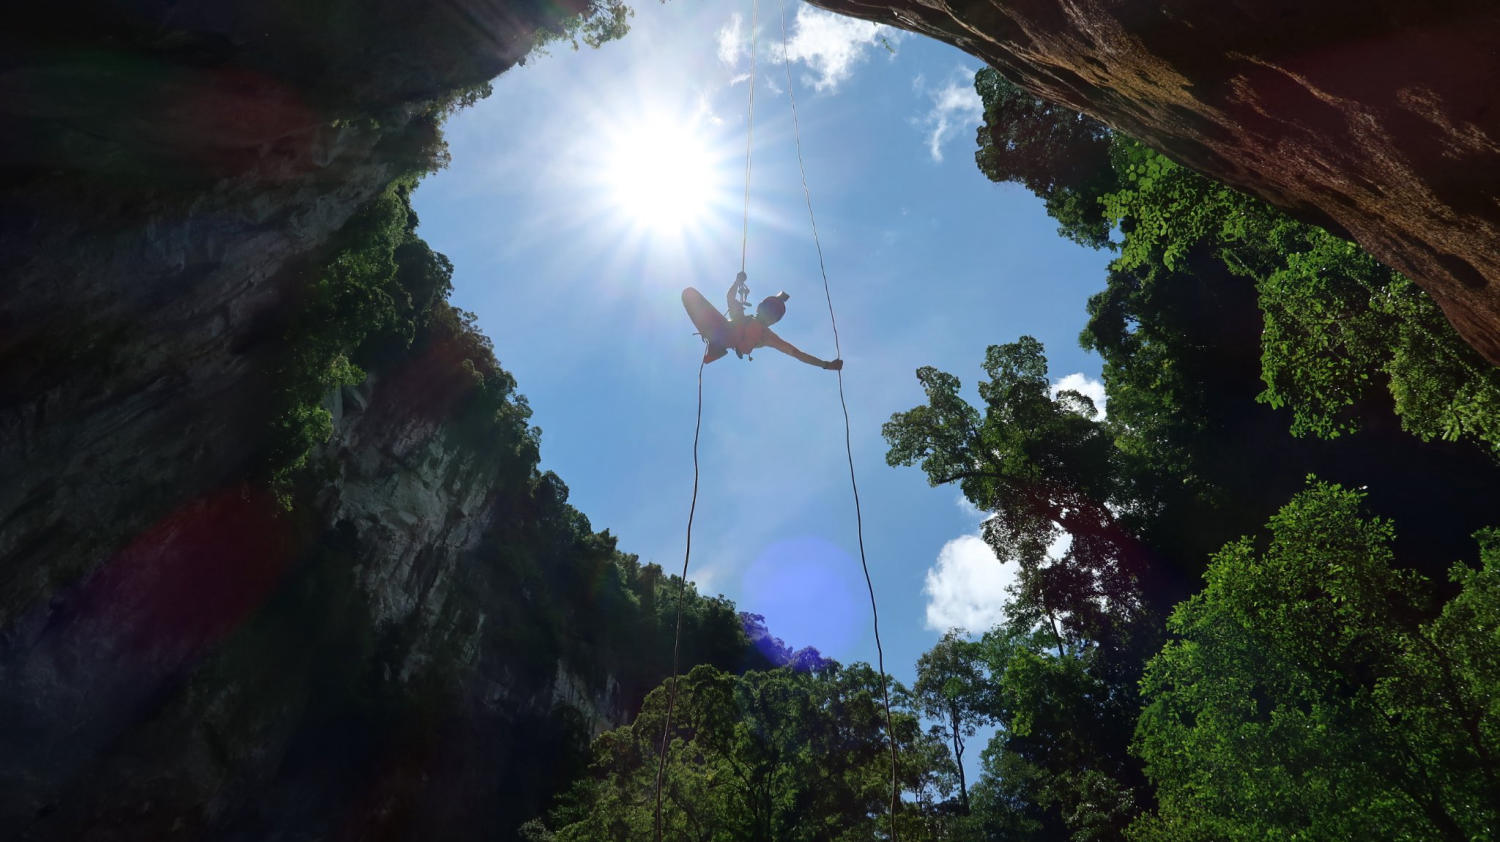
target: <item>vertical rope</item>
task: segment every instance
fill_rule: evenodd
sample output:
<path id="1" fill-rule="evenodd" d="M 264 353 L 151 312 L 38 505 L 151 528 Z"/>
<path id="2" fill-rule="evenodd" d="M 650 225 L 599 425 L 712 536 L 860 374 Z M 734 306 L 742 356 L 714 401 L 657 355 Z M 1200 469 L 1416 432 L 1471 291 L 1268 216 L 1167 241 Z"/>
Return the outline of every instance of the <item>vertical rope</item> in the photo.
<path id="1" fill-rule="evenodd" d="M 655 837 L 658 842 L 662 841 L 662 798 L 664 774 L 668 752 L 670 736 L 670 726 L 676 700 L 679 668 L 679 651 L 683 604 L 685 600 L 687 576 L 691 550 L 692 527 L 695 514 L 699 482 L 699 470 L 698 451 L 702 409 L 702 374 L 706 362 L 700 362 L 697 390 L 698 395 L 693 450 L 694 475 L 692 496 L 686 531 L 686 546 L 682 571 L 678 587 L 672 663 L 672 674 L 669 692 L 669 701 L 663 729 L 655 787 Z"/>
<path id="2" fill-rule="evenodd" d="M 670 726 L 677 696 L 682 612 L 691 550 L 691 536 L 699 483 L 699 469 L 698 452 L 702 411 L 702 375 L 706 361 L 700 363 L 697 388 L 698 399 L 693 448 L 694 482 L 686 535 L 686 548 L 679 588 L 674 635 L 672 676 L 670 685 L 668 706 L 663 728 L 655 786 L 655 801 L 654 824 L 656 842 L 662 842 L 662 804 L 664 775 L 670 742 Z M 757 70 L 756 55 L 756 30 L 758 26 L 758 0 L 752 0 L 752 22 L 750 30 L 750 74 L 747 110 L 747 142 L 745 160 L 745 181 L 743 197 L 741 273 L 745 272 L 748 238 L 748 206 L 752 160 L 754 96 Z"/>
<path id="3" fill-rule="evenodd" d="M 856 523 L 860 558 L 871 605 L 874 635 L 877 648 L 877 667 L 880 673 L 882 696 L 890 753 L 891 791 L 889 805 L 890 834 L 893 842 L 898 840 L 896 817 L 900 790 L 899 786 L 897 748 L 890 703 L 889 680 L 883 664 L 883 649 L 880 637 L 877 602 L 868 565 L 863 537 L 861 505 L 853 461 L 849 413 L 845 396 L 841 368 L 837 373 L 838 390 L 843 416 L 847 459 L 856 513 Z M 783 63 L 794 124 L 794 136 L 801 180 L 810 220 L 835 343 L 836 359 L 842 359 L 841 347 L 826 268 L 817 228 L 800 142 L 800 129 L 793 85 L 789 70 L 788 44 L 782 0 L 778 0 L 778 11 L 783 42 Z"/>
<path id="4" fill-rule="evenodd" d="M 756 29 L 758 25 L 758 0 L 752 0 L 752 24 L 749 32 L 750 48 L 750 63 L 749 98 L 747 110 L 747 145 L 745 159 L 745 177 L 742 230 L 742 259 L 740 272 L 744 274 L 746 267 L 746 253 L 748 237 L 748 204 L 751 170 L 751 154 L 753 143 L 753 109 L 757 68 L 756 57 Z"/>

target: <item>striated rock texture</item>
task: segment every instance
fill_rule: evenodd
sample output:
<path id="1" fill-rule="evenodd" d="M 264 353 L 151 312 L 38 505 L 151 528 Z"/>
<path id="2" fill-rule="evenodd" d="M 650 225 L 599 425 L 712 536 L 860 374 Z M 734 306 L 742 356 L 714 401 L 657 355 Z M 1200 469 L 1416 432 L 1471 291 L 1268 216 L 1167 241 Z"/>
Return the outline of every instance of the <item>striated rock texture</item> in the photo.
<path id="1" fill-rule="evenodd" d="M 811 0 L 827 9 L 908 29 L 946 41 L 993 65 L 1012 81 L 1042 97 L 1091 115 L 1190 166 L 1304 218 L 1344 232 L 1429 291 L 1467 342 L 1500 365 L 1500 6 L 1486 0 L 1416 3 L 1399 0 L 1312 3 L 1278 0 L 1205 3 L 1188 0 L 1001 0 L 994 2 L 885 0 Z"/>

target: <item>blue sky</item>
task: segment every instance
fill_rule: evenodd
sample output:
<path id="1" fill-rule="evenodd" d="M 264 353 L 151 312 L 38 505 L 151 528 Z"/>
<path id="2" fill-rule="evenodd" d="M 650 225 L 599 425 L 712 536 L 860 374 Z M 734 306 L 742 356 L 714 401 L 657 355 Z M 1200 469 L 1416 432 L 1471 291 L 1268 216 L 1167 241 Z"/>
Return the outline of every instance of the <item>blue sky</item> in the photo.
<path id="1" fill-rule="evenodd" d="M 702 347 L 680 305 L 681 288 L 694 285 L 717 305 L 740 266 L 751 6 L 678 1 L 640 4 L 627 37 L 596 50 L 559 48 L 497 78 L 493 96 L 449 121 L 452 166 L 422 183 L 415 196 L 423 237 L 454 262 L 454 304 L 476 312 L 503 365 L 515 374 L 543 432 L 543 465 L 561 475 L 590 522 L 619 536 L 621 549 L 680 571 L 691 488 L 696 376 Z M 775 4 L 761 4 L 746 264 L 753 300 L 785 289 L 791 296 L 778 334 L 815 356 L 833 357 L 834 345 L 797 165 L 783 54 L 789 57 L 807 173 L 841 337 L 867 551 L 880 608 L 887 669 L 910 683 L 916 659 L 953 623 L 982 628 L 996 617 L 1007 575 L 976 536 L 981 515 L 963 504 L 956 488 L 930 488 L 918 468 L 888 468 L 879 427 L 893 414 L 923 402 L 913 371 L 930 364 L 959 375 L 971 395 L 985 346 L 1033 334 L 1047 345 L 1054 380 L 1098 378 L 1099 361 L 1076 346 L 1088 296 L 1102 287 L 1108 257 L 1061 239 L 1037 200 L 1019 186 L 989 183 L 972 163 L 980 108 L 971 83 L 979 61 L 940 43 L 796 4 L 785 8 L 790 47 L 783 51 Z M 705 368 L 700 486 L 690 574 L 703 591 L 728 595 L 793 647 L 811 645 L 844 662 L 876 659 L 860 564 L 835 375 L 764 349 L 747 362 L 730 356 Z"/>

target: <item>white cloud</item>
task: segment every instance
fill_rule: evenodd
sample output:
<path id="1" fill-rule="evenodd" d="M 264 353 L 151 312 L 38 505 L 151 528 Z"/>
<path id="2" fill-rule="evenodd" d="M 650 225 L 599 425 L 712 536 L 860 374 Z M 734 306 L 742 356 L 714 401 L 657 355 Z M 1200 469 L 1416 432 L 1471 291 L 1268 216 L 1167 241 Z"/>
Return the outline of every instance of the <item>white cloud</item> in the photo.
<path id="1" fill-rule="evenodd" d="M 1091 399 L 1101 418 L 1106 415 L 1106 397 L 1104 384 L 1098 380 L 1089 378 L 1080 371 L 1066 375 L 1050 387 L 1054 398 L 1060 391 L 1067 390 L 1077 391 Z"/>
<path id="2" fill-rule="evenodd" d="M 964 535 L 947 542 L 940 551 L 935 566 L 927 572 L 923 591 L 928 597 L 925 621 L 927 628 L 940 632 L 956 627 L 976 632 L 986 631 L 1004 620 L 1003 606 L 1008 597 L 1007 589 L 1015 579 L 1015 565 L 1003 565 L 997 560 L 989 546 L 977 535 Z"/>
<path id="3" fill-rule="evenodd" d="M 983 104 L 974 88 L 975 70 L 959 67 L 940 88 L 928 88 L 925 77 L 920 75 L 913 82 L 914 89 L 928 94 L 932 101 L 932 108 L 916 122 L 926 130 L 928 150 L 933 160 L 939 163 L 943 162 L 943 146 L 951 139 L 962 134 L 972 134 L 965 131 L 977 127 L 983 119 Z"/>
<path id="4" fill-rule="evenodd" d="M 955 503 L 966 518 L 980 523 L 989 517 L 989 513 L 982 510 L 969 501 L 966 496 L 961 493 L 956 497 Z"/>
<path id="5" fill-rule="evenodd" d="M 934 565 L 926 573 L 923 591 L 927 598 L 925 624 L 928 629 L 941 632 L 957 627 L 973 634 L 981 634 L 1006 620 L 1004 607 L 1011 595 L 1008 590 L 1015 582 L 1017 569 L 1014 564 L 1001 563 L 979 534 L 967 534 L 949 541 L 942 548 Z M 1047 557 L 1060 560 L 1071 548 L 1072 536 L 1060 531 L 1047 547 Z M 979 509 L 960 494 L 954 503 L 965 516 L 979 524 L 991 517 L 991 513 Z"/>
<path id="6" fill-rule="evenodd" d="M 693 123 L 705 123 L 711 126 L 719 126 L 723 124 L 724 120 L 715 113 L 712 100 L 707 93 L 699 91 L 692 116 Z"/>
<path id="7" fill-rule="evenodd" d="M 817 74 L 809 81 L 817 91 L 832 90 L 851 76 L 854 66 L 864 59 L 868 50 L 878 45 L 888 48 L 899 40 L 901 32 L 886 26 L 843 16 L 801 5 L 797 12 L 786 53 L 789 61 L 802 61 Z"/>
<path id="8" fill-rule="evenodd" d="M 745 53 L 743 25 L 743 19 L 739 13 L 735 13 L 730 16 L 730 21 L 717 32 L 717 51 L 719 60 L 727 65 L 734 65 L 740 56 Z"/>

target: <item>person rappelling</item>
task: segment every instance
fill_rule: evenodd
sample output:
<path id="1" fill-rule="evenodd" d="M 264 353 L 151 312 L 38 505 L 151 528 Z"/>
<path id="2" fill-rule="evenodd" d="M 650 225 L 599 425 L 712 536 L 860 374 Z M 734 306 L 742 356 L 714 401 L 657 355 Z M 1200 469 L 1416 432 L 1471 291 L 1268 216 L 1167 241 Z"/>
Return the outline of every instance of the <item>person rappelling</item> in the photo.
<path id="1" fill-rule="evenodd" d="M 783 291 L 761 300 L 754 316 L 748 316 L 749 294 L 746 274 L 740 271 L 726 296 L 728 318 L 716 310 L 698 290 L 690 286 L 682 292 L 683 305 L 707 346 L 703 359 L 704 365 L 725 356 L 732 349 L 741 359 L 759 347 L 774 348 L 805 363 L 828 370 L 841 371 L 843 360 L 826 361 L 803 352 L 780 337 L 769 328 L 784 316 L 789 294 Z"/>

